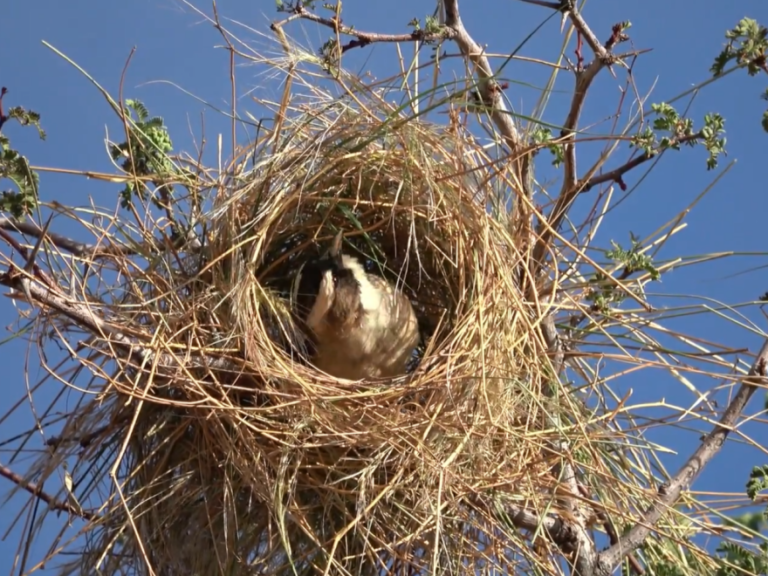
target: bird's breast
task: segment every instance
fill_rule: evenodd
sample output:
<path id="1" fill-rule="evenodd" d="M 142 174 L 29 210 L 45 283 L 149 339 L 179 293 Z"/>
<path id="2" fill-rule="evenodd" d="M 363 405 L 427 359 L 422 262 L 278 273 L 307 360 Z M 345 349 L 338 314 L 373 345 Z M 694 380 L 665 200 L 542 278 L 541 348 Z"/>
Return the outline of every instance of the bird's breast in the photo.
<path id="1" fill-rule="evenodd" d="M 390 290 L 383 299 L 376 310 L 362 311 L 353 322 L 345 325 L 328 326 L 317 334 L 317 350 L 314 364 L 322 370 L 339 378 L 358 379 L 369 377 L 390 377 L 405 374 L 407 365 L 419 340 L 418 324 L 412 308 L 406 297 Z"/>

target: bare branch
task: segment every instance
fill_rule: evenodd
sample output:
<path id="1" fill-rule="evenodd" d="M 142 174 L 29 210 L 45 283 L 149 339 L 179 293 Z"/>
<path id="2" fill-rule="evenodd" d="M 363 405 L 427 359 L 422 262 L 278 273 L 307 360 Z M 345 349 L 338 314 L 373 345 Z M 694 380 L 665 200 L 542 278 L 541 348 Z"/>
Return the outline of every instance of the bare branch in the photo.
<path id="1" fill-rule="evenodd" d="M 77 257 L 88 257 L 96 259 L 108 256 L 128 256 L 141 254 L 143 250 L 150 252 L 164 251 L 169 248 L 161 240 L 155 239 L 135 246 L 108 244 L 92 244 L 84 243 L 62 235 L 46 231 L 45 239 L 57 248 L 65 251 Z M 39 239 L 43 234 L 43 229 L 34 221 L 25 222 L 12 218 L 0 217 L 0 230 L 8 231 L 23 234 Z M 193 250 L 199 248 L 201 244 L 194 234 L 190 233 L 186 241 L 180 237 L 173 242 L 173 248 L 178 249 L 185 247 Z M 8 237 L 2 236 L 7 241 Z"/>
<path id="2" fill-rule="evenodd" d="M 444 30 L 434 33 L 429 33 L 423 30 L 418 30 L 405 34 L 384 34 L 360 31 L 354 28 L 344 25 L 336 18 L 325 18 L 311 12 L 299 3 L 291 8 L 291 16 L 270 25 L 275 32 L 291 21 L 297 19 L 305 19 L 327 27 L 340 34 L 351 36 L 357 39 L 341 47 L 342 52 L 352 48 L 378 42 L 437 41 L 447 39 L 455 41 L 464 56 L 475 66 L 478 76 L 478 86 L 481 103 L 488 108 L 492 120 L 499 130 L 513 157 L 523 149 L 523 144 L 510 112 L 501 97 L 501 89 L 495 79 L 495 75 L 483 47 L 476 43 L 464 27 L 460 17 L 457 0 L 444 0 L 446 18 Z"/>
<path id="3" fill-rule="evenodd" d="M 561 191 L 553 208 L 547 218 L 547 225 L 540 223 L 538 231 L 539 240 L 533 251 L 533 262 L 540 266 L 552 236 L 558 229 L 580 191 L 577 175 L 575 144 L 575 134 L 589 88 L 599 72 L 604 68 L 618 61 L 619 57 L 612 54 L 609 49 L 625 38 L 620 24 L 614 25 L 611 36 L 604 46 L 599 42 L 574 5 L 566 12 L 581 38 L 583 36 L 595 55 L 594 60 L 584 69 L 575 69 L 576 79 L 573 98 L 561 133 L 564 156 L 564 176 Z"/>
<path id="4" fill-rule="evenodd" d="M 23 298 L 28 293 L 36 303 L 56 310 L 70 319 L 82 328 L 101 338 L 108 338 L 118 349 L 122 349 L 128 361 L 137 361 L 142 366 L 154 365 L 169 371 L 168 375 L 192 368 L 213 369 L 240 372 L 241 368 L 234 358 L 214 357 L 203 355 L 186 354 L 176 358 L 173 354 L 156 352 L 142 345 L 139 339 L 128 336 L 124 330 L 109 322 L 105 318 L 94 311 L 87 303 L 73 300 L 45 286 L 17 269 L 0 275 L 0 285 L 5 285 L 16 290 L 12 297 Z"/>
<path id="5" fill-rule="evenodd" d="M 334 18 L 325 18 L 309 11 L 302 4 L 298 4 L 290 10 L 294 13 L 290 16 L 280 21 L 271 23 L 271 30 L 276 31 L 292 21 L 298 19 L 308 20 L 329 28 L 338 33 L 357 38 L 342 46 L 340 51 L 345 52 L 349 49 L 366 46 L 373 43 L 393 43 L 419 41 L 424 42 L 432 42 L 441 40 L 446 38 L 446 32 L 432 33 L 422 30 L 415 30 L 411 33 L 397 34 L 387 34 L 361 31 L 349 26 L 345 26 L 338 20 Z"/>
<path id="6" fill-rule="evenodd" d="M 623 175 L 626 173 L 652 159 L 659 157 L 659 154 L 672 147 L 696 140 L 702 137 L 701 131 L 694 134 L 674 138 L 670 138 L 670 142 L 663 148 L 657 148 L 650 153 L 646 152 L 628 161 L 624 164 L 613 170 L 592 177 L 576 186 L 580 193 L 584 193 L 590 191 L 593 187 L 602 183 L 612 181 L 618 183 L 624 190 Z"/>
<path id="7" fill-rule="evenodd" d="M 658 489 L 658 501 L 648 508 L 634 527 L 615 544 L 599 554 L 596 574 L 600 576 L 610 576 L 626 556 L 638 548 L 650 534 L 661 517 L 678 499 L 683 489 L 688 488 L 715 455 L 719 452 L 751 397 L 759 385 L 765 384 L 766 370 L 768 363 L 768 339 L 766 339 L 748 374 L 724 412 L 719 422 L 673 477 Z"/>
<path id="8" fill-rule="evenodd" d="M 609 64 L 613 57 L 607 46 L 600 43 L 596 36 L 583 18 L 578 10 L 576 10 L 575 3 L 568 9 L 568 16 L 576 29 L 584 38 L 594 53 L 596 60 L 601 61 L 603 65 Z"/>
<path id="9" fill-rule="evenodd" d="M 88 253 L 92 253 L 98 250 L 96 246 L 79 242 L 70 238 L 66 237 L 50 232 L 46 232 L 46 239 L 59 248 L 64 250 L 76 256 L 81 256 Z M 42 235 L 43 231 L 38 224 L 32 221 L 23 222 L 13 218 L 4 217 L 0 219 L 0 229 L 23 234 L 39 239 Z"/>
<path id="10" fill-rule="evenodd" d="M 25 480 L 23 477 L 3 465 L 0 465 L 0 476 L 4 477 L 37 498 L 47 503 L 51 509 L 66 512 L 74 516 L 80 517 L 86 520 L 94 520 L 98 518 L 95 514 L 81 509 L 66 502 L 59 501 L 49 494 L 43 491 L 42 486 L 30 481 Z"/>
<path id="11" fill-rule="evenodd" d="M 501 133 L 512 155 L 516 156 L 523 148 L 523 143 L 513 120 L 513 116 L 507 108 L 501 95 L 501 90 L 495 79 L 495 75 L 483 47 L 476 43 L 464 27 L 459 14 L 458 0 L 443 0 L 446 17 L 445 25 L 453 31 L 451 38 L 459 47 L 463 55 L 473 63 L 477 72 L 479 93 L 483 104 L 489 107 L 489 115 Z"/>

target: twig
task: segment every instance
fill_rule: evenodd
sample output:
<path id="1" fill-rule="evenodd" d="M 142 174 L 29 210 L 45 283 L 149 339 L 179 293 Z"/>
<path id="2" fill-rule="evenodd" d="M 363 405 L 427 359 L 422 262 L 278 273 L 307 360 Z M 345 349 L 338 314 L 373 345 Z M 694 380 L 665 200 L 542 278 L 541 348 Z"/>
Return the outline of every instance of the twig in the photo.
<path id="1" fill-rule="evenodd" d="M 98 518 L 95 514 L 69 504 L 69 503 L 60 501 L 42 490 L 42 487 L 30 481 L 26 481 L 23 477 L 3 465 L 0 465 L 0 476 L 4 477 L 34 496 L 47 503 L 51 509 L 67 512 L 72 515 L 80 517 L 86 520 L 94 520 Z"/>
<path id="2" fill-rule="evenodd" d="M 459 47 L 463 55 L 470 60 L 476 69 L 478 77 L 478 88 L 483 104 L 489 107 L 489 113 L 492 120 L 502 135 L 513 157 L 518 155 L 524 149 L 524 144 L 501 95 L 500 87 L 496 81 L 494 72 L 484 50 L 469 34 L 462 23 L 459 12 L 458 0 L 443 0 L 446 17 L 445 26 L 453 31 L 451 38 Z M 519 175 L 521 183 L 526 183 L 523 164 Z M 520 159 L 527 163 L 527 158 Z"/>
<path id="3" fill-rule="evenodd" d="M 571 6 L 568 15 L 580 36 L 584 38 L 596 57 L 586 68 L 575 70 L 576 80 L 572 101 L 561 132 L 564 160 L 564 172 L 563 185 L 553 208 L 547 217 L 548 226 L 541 222 L 538 231 L 539 238 L 533 252 L 533 261 L 535 266 L 542 266 L 544 256 L 552 236 L 559 228 L 580 190 L 577 180 L 576 155 L 574 138 L 589 88 L 599 72 L 604 68 L 619 60 L 619 57 L 612 54 L 606 46 L 612 47 L 617 42 L 616 35 L 617 26 L 621 31 L 621 25 L 615 25 L 612 29 L 612 35 L 605 45 L 601 44 L 575 7 Z"/>
<path id="4" fill-rule="evenodd" d="M 91 432 L 80 435 L 76 434 L 71 436 L 64 435 L 51 437 L 46 440 L 46 445 L 56 450 L 60 446 L 66 443 L 78 443 L 82 449 L 89 447 L 94 440 L 98 438 L 116 425 L 121 425 L 126 423 L 130 420 L 130 416 L 126 414 L 118 418 L 116 422 L 111 422 L 102 426 Z"/>
<path id="5" fill-rule="evenodd" d="M 77 257 L 83 257 L 98 258 L 108 256 L 128 256 L 140 254 L 142 249 L 155 251 L 167 249 L 167 245 L 163 244 L 160 240 L 155 240 L 150 243 L 143 243 L 138 247 L 111 245 L 100 245 L 84 243 L 56 233 L 46 232 L 46 239 L 53 245 Z M 13 218 L 0 217 L 0 230 L 4 230 L 27 235 L 36 238 L 40 238 L 43 231 L 38 224 L 32 221 L 23 222 Z M 193 249 L 199 248 L 200 243 L 193 238 L 186 242 L 187 246 Z M 183 238 L 179 238 L 174 244 L 173 248 L 180 248 L 184 246 L 185 242 Z M 7 242 L 7 237 L 3 237 Z"/>
<path id="6" fill-rule="evenodd" d="M 749 372 L 717 424 L 673 477 L 658 489 L 658 500 L 644 512 L 636 524 L 625 536 L 598 555 L 597 576 L 610 576 L 626 556 L 638 548 L 650 534 L 661 517 L 678 499 L 683 489 L 689 486 L 723 446 L 728 435 L 734 428 L 749 400 L 759 385 L 764 383 L 768 361 L 768 339 L 765 340 Z"/>
<path id="7" fill-rule="evenodd" d="M 48 276 L 30 257 L 29 253 L 26 248 L 0 228 L 0 238 L 6 242 L 20 254 L 27 262 L 26 269 L 31 269 L 34 273 L 36 277 L 49 286 L 53 286 L 53 282 Z M 41 230 L 39 238 L 43 235 Z"/>
<path id="8" fill-rule="evenodd" d="M 562 6 L 562 2 L 550 2 L 543 0 L 519 0 L 521 2 L 550 8 L 556 10 L 561 10 Z"/>
<path id="9" fill-rule="evenodd" d="M 658 158 L 659 154 L 670 148 L 689 142 L 696 140 L 702 137 L 701 131 L 694 134 L 674 138 L 670 138 L 670 143 L 663 148 L 657 148 L 649 153 L 647 152 L 628 161 L 624 164 L 613 170 L 589 178 L 586 182 L 580 183 L 576 187 L 581 194 L 589 191 L 595 186 L 605 182 L 611 181 L 616 182 L 623 190 L 627 189 L 622 176 L 631 170 L 652 159 Z"/>
<path id="10" fill-rule="evenodd" d="M 0 132 L 2 128 L 7 121 L 9 117 L 4 113 L 3 104 L 3 99 L 8 90 L 3 86 L 0 90 Z"/>
<path id="11" fill-rule="evenodd" d="M 53 233 L 47 231 L 46 236 L 47 240 L 59 248 L 63 249 L 76 256 L 79 256 L 96 251 L 96 246 L 79 242 L 70 238 Z M 39 225 L 32 221 L 22 221 L 12 218 L 4 217 L 0 219 L 0 229 L 28 235 L 36 238 L 40 238 L 42 234 L 42 230 Z"/>
<path id="12" fill-rule="evenodd" d="M 373 43 L 394 43 L 418 41 L 423 42 L 434 42 L 447 38 L 445 31 L 431 33 L 424 30 L 415 30 L 409 33 L 397 34 L 387 34 L 361 31 L 351 27 L 345 26 L 334 18 L 325 18 L 309 11 L 303 5 L 299 4 L 290 9 L 293 13 L 284 19 L 271 24 L 271 30 L 276 31 L 292 21 L 298 19 L 308 20 L 327 27 L 340 34 L 356 37 L 355 39 L 341 46 L 341 51 L 345 52 L 353 48 L 363 47 Z"/>
<path id="13" fill-rule="evenodd" d="M 12 296 L 18 298 L 24 294 L 29 294 L 37 303 L 56 310 L 72 320 L 82 328 L 101 338 L 109 338 L 111 343 L 124 352 L 125 359 L 129 361 L 138 360 L 141 367 L 154 365 L 170 372 L 167 376 L 172 377 L 175 372 L 191 369 L 212 369 L 235 372 L 241 372 L 241 366 L 233 359 L 203 355 L 185 354 L 180 358 L 168 353 L 159 353 L 141 345 L 139 339 L 129 337 L 124 331 L 112 324 L 96 313 L 86 303 L 68 299 L 50 288 L 45 287 L 19 270 L 14 270 L 0 275 L 0 284 L 13 288 L 18 292 Z"/>

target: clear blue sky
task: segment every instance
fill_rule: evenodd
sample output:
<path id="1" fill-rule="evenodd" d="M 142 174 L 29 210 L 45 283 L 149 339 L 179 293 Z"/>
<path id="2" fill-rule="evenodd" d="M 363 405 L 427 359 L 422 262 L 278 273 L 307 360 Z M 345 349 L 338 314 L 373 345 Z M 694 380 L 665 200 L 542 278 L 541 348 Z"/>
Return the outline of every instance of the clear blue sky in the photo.
<path id="1" fill-rule="evenodd" d="M 110 170 L 104 143 L 107 130 L 118 139 L 120 125 L 94 86 L 41 42 L 45 40 L 72 58 L 116 96 L 123 68 L 132 49 L 136 49 L 124 84 L 124 97 L 142 99 L 153 114 L 164 116 L 178 150 L 191 150 L 192 136 L 199 138 L 203 113 L 209 144 L 221 133 L 228 139 L 229 122 L 177 87 L 226 110 L 230 105 L 228 55 L 217 32 L 188 7 L 174 0 L 133 0 L 129 2 L 28 0 L 6 3 L 1 12 L 0 84 L 9 88 L 6 105 L 20 105 L 40 112 L 49 139 L 40 143 L 31 131 L 9 124 L 5 132 L 33 164 L 75 169 Z M 729 157 L 721 161 L 721 169 L 732 159 L 739 161 L 688 218 L 688 228 L 668 244 L 663 256 L 699 254 L 718 251 L 768 251 L 764 221 L 768 208 L 766 176 L 768 137 L 758 124 L 766 103 L 758 97 L 768 84 L 766 76 L 754 80 L 741 72 L 700 92 L 689 109 L 692 117 L 700 120 L 707 111 L 718 111 L 726 117 Z M 763 0 L 642 1 L 589 0 L 584 15 L 598 36 L 607 39 L 612 23 L 630 19 L 633 46 L 652 49 L 634 68 L 641 94 L 655 86 L 649 101 L 665 101 L 708 77 L 708 69 L 723 42 L 723 33 L 746 15 L 768 24 L 768 4 Z M 610 237 L 625 242 L 628 229 L 643 238 L 671 218 L 711 182 L 714 174 L 705 172 L 703 150 L 687 150 L 667 157 L 632 196 L 613 212 L 601 231 L 605 244 Z M 684 269 L 666 276 L 659 290 L 674 294 L 701 294 L 730 304 L 753 300 L 768 289 L 768 269 L 733 278 L 725 277 L 747 267 L 768 264 L 768 257 L 721 261 L 696 269 Z M 510 0 L 463 1 L 462 16 L 468 31 L 491 52 L 510 52 L 550 11 Z M 344 20 L 358 29 L 394 33 L 407 31 L 407 21 L 433 13 L 433 2 L 345 0 Z M 91 196 L 98 205 L 114 206 L 117 187 L 49 173 L 40 181 L 43 199 L 82 205 Z M 761 457 L 755 450 L 740 446 L 721 454 L 696 487 L 711 490 L 739 490 L 750 468 Z M 756 335 L 715 318 L 684 319 L 677 325 L 710 340 L 756 351 L 761 341 Z M 634 402 L 664 398 L 678 405 L 689 405 L 693 396 L 668 376 L 656 379 L 646 374 L 627 381 Z M 222 0 L 217 4 L 221 15 L 266 33 L 270 19 L 276 18 L 273 0 Z M 4 405 L 25 394 L 25 344 L 14 342 L 2 347 Z M 604 72 L 586 106 L 583 124 L 604 119 L 616 107 L 619 83 Z M 559 19 L 554 18 L 523 49 L 520 54 L 552 60 L 560 48 Z M 392 71 L 392 48 L 373 46 L 354 54 L 352 61 L 381 77 Z M 238 71 L 238 105 L 242 111 L 253 109 L 247 91 L 269 88 L 258 67 L 241 67 Z M 23 522 L 0 542 L 0 575 L 9 572 Z M 24 409 L 0 425 L 0 440 L 32 427 L 31 411 Z M 317 49 L 329 34 L 307 23 L 288 27 L 289 33 Z M 540 87 L 546 79 L 542 69 L 513 63 L 506 75 Z M 528 113 L 535 102 L 537 91 L 513 85 L 506 93 L 518 110 Z M 0 530 L 3 534 L 26 499 L 14 497 L 0 515 Z M 567 95 L 554 96 L 546 118 L 557 125 L 564 118 Z M 15 311 L 8 299 L 0 302 L 0 326 L 11 324 Z M 224 22 L 243 39 L 264 46 L 265 40 L 244 28 Z M 697 440 L 695 434 L 685 438 L 665 438 L 674 448 L 685 450 Z M 749 317 L 763 327 L 766 321 L 752 308 Z M 37 375 L 35 356 L 28 360 L 33 381 Z M 0 445 L 0 462 L 6 464 L 10 455 Z M 38 559 L 47 549 L 42 543 L 32 553 Z M 628 185 L 636 183 L 641 171 L 627 176 Z M 210 14 L 210 4 L 198 3 L 197 7 Z M 0 478 L 0 492 L 12 486 Z M 674 469 L 674 457 L 666 461 Z M 571 87 L 567 80 L 559 88 Z"/>

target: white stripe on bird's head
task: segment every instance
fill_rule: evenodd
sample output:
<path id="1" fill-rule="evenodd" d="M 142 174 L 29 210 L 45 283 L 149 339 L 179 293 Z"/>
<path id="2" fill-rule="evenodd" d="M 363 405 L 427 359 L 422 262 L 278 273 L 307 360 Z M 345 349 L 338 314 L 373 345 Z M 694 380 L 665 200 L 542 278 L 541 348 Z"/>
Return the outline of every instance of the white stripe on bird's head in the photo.
<path id="1" fill-rule="evenodd" d="M 342 260 L 343 267 L 351 271 L 359 286 L 360 292 L 360 302 L 363 309 L 367 311 L 372 311 L 378 309 L 381 305 L 384 294 L 371 283 L 363 267 L 357 259 L 351 256 L 343 255 Z"/>

